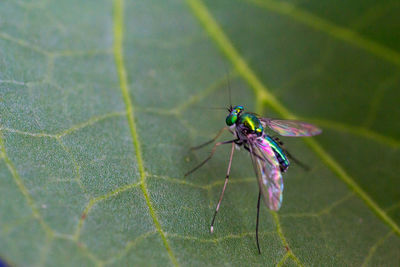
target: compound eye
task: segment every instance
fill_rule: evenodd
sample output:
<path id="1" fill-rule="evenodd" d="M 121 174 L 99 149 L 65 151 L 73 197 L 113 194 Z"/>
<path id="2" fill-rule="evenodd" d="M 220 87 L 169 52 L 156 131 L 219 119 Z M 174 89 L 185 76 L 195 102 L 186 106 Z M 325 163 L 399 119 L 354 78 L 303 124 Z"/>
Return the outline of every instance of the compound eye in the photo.
<path id="1" fill-rule="evenodd" d="M 226 119 L 226 123 L 228 126 L 232 126 L 237 120 L 237 115 L 233 114 L 231 114 L 227 116 Z"/>

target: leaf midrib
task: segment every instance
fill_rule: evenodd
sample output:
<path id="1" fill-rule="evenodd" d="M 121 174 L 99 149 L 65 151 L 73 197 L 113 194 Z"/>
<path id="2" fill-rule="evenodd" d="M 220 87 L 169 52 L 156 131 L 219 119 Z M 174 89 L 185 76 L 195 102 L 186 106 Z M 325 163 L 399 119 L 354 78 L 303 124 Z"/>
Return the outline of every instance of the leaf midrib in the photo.
<path id="1" fill-rule="evenodd" d="M 127 80 L 127 74 L 124 62 L 123 46 L 124 32 L 124 19 L 123 14 L 124 0 L 114 0 L 113 25 L 114 42 L 113 46 L 115 62 L 120 84 L 123 99 L 125 103 L 128 122 L 131 134 L 133 144 L 136 154 L 136 159 L 140 175 L 140 186 L 142 191 L 151 216 L 155 226 L 158 231 L 172 263 L 173 265 L 178 266 L 178 263 L 167 240 L 150 199 L 146 181 L 146 173 L 145 173 L 140 143 L 135 121 L 135 112 L 129 92 L 129 88 Z"/>

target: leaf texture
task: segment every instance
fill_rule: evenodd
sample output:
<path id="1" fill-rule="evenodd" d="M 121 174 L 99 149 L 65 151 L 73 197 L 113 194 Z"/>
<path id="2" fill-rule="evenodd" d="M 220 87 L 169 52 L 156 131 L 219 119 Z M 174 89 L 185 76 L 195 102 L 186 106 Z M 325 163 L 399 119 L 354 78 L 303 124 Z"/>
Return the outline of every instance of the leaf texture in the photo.
<path id="1" fill-rule="evenodd" d="M 0 5 L 0 258 L 12 266 L 77 266 L 164 265 L 180 266 L 216 265 L 309 266 L 396 266 L 400 261 L 400 183 L 397 166 L 400 159 L 399 89 L 400 40 L 395 33 L 400 5 L 395 1 L 354 1 L 343 3 L 332 1 L 225 0 L 149 1 L 100 0 L 96 1 L 5 1 Z M 262 255 L 258 255 L 255 240 L 255 223 L 258 188 L 247 151 L 235 151 L 230 180 L 214 228 L 214 234 L 209 234 L 209 224 L 223 184 L 228 161 L 229 148 L 219 148 L 211 162 L 187 178 L 182 175 L 208 155 L 209 149 L 189 153 L 189 148 L 213 137 L 224 124 L 226 113 L 212 108 L 229 106 L 228 79 L 231 88 L 232 102 L 267 117 L 304 120 L 319 125 L 324 131 L 322 135 L 312 138 L 281 138 L 288 150 L 311 168 L 306 172 L 294 163 L 284 175 L 285 189 L 281 211 L 272 213 L 264 206 L 261 212 L 260 241 Z M 224 134 L 221 140 L 232 137 Z"/>

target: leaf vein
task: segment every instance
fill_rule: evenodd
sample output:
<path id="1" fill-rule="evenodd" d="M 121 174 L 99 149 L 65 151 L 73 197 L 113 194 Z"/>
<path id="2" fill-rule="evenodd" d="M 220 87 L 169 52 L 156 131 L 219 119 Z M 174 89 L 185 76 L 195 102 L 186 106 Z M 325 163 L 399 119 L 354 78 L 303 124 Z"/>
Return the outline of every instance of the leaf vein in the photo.
<path id="1" fill-rule="evenodd" d="M 255 236 L 255 232 L 243 232 L 245 233 L 235 234 L 229 234 L 224 236 L 213 238 L 201 238 L 194 236 L 175 234 L 177 233 L 165 233 L 168 237 L 181 239 L 195 241 L 205 243 L 216 243 L 224 241 L 230 239 L 240 239 L 244 237 L 251 236 Z M 266 231 L 264 232 L 259 232 L 259 235 L 262 236 L 276 234 L 275 232 L 270 231 Z"/>
<path id="2" fill-rule="evenodd" d="M 384 243 L 393 233 L 393 231 L 389 231 L 385 236 L 376 241 L 376 242 L 370 249 L 361 266 L 363 267 L 367 266 L 369 262 L 372 258 L 374 255 L 376 251 L 380 246 L 384 244 Z"/>
<path id="3" fill-rule="evenodd" d="M 83 255 L 87 256 L 91 261 L 95 263 L 96 266 L 100 267 L 104 266 L 104 261 L 100 259 L 88 249 L 87 245 L 84 243 L 77 241 L 73 236 L 55 233 L 54 237 L 60 239 L 69 241 L 75 243 Z"/>
<path id="4" fill-rule="evenodd" d="M 290 253 L 288 252 L 286 252 L 282 258 L 278 263 L 276 266 L 278 267 L 283 266 L 286 261 L 290 256 Z"/>
<path id="5" fill-rule="evenodd" d="M 31 208 L 33 216 L 37 219 L 40 224 L 45 232 L 47 236 L 53 236 L 54 232 L 50 227 L 44 220 L 39 211 L 34 201 L 34 200 L 29 193 L 17 171 L 14 165 L 10 159 L 9 158 L 6 152 L 5 145 L 2 132 L 0 130 L 0 151 L 2 155 L 2 157 L 6 164 L 20 192 L 21 192 L 25 199 L 29 207 Z"/>
<path id="6" fill-rule="evenodd" d="M 338 39 L 365 50 L 387 61 L 399 66 L 400 64 L 400 53 L 386 46 L 362 36 L 358 33 L 349 29 L 336 25 L 331 22 L 287 2 L 270 0 L 245 0 L 245 1 L 270 10 L 276 13 L 290 17 L 293 19 L 310 27 L 325 33 Z"/>
<path id="7" fill-rule="evenodd" d="M 364 122 L 363 124 L 366 128 L 367 127 L 371 126 L 376 120 L 378 116 L 378 112 L 381 107 L 382 106 L 386 91 L 390 88 L 397 87 L 397 84 L 399 80 L 398 72 L 396 75 L 387 79 L 380 84 L 376 90 L 372 97 L 372 101 L 370 102 L 370 106 Z"/>
<path id="8" fill-rule="evenodd" d="M 269 211 L 272 215 L 275 222 L 276 228 L 276 230 L 283 244 L 290 254 L 290 255 L 300 267 L 302 264 L 300 260 L 298 259 L 290 248 L 290 247 L 286 239 L 282 229 L 278 213 L 274 211 L 270 210 Z"/>
<path id="9" fill-rule="evenodd" d="M 203 185 L 190 182 L 186 181 L 186 180 L 174 178 L 166 176 L 152 175 L 150 173 L 148 177 L 147 175 L 147 179 L 152 178 L 164 180 L 175 184 L 180 184 L 201 189 L 208 190 L 212 189 L 213 187 L 220 186 L 224 184 L 224 180 L 220 180 L 213 182 L 212 183 Z M 246 178 L 239 178 L 235 179 L 235 178 L 229 180 L 230 185 L 231 184 L 250 183 L 256 183 L 256 179 L 253 177 L 250 177 Z"/>
<path id="10" fill-rule="evenodd" d="M 131 249 L 137 245 L 142 241 L 151 236 L 159 233 L 156 231 L 151 231 L 140 235 L 134 239 L 128 242 L 127 243 L 124 249 L 123 249 L 118 253 L 116 255 L 105 261 L 106 264 L 110 264 L 121 258 L 126 255 L 129 251 Z"/>
<path id="11" fill-rule="evenodd" d="M 320 126 L 332 129 L 337 131 L 350 133 L 356 135 L 361 136 L 382 144 L 395 148 L 400 148 L 400 140 L 378 133 L 374 131 L 361 126 L 354 126 L 334 121 L 322 119 L 305 118 L 303 119 L 316 124 Z"/>
<path id="12" fill-rule="evenodd" d="M 123 45 L 124 29 L 123 14 L 124 0 L 114 0 L 113 24 L 114 40 L 114 52 L 115 62 L 120 83 L 120 87 L 126 108 L 127 118 L 131 134 L 133 145 L 135 149 L 137 162 L 140 175 L 141 187 L 144 196 L 155 226 L 159 233 L 172 263 L 176 266 L 179 265 L 172 250 L 163 230 L 162 229 L 154 207 L 151 202 L 146 182 L 146 175 L 143 162 L 141 148 L 135 122 L 134 109 L 129 92 L 127 77 L 123 55 Z"/>
<path id="13" fill-rule="evenodd" d="M 103 195 L 97 197 L 90 200 L 86 206 L 81 216 L 74 234 L 74 240 L 79 240 L 81 230 L 83 227 L 84 222 L 86 218 L 95 204 L 99 203 L 98 202 L 106 200 L 123 192 L 133 188 L 141 185 L 142 181 L 139 182 L 126 185 L 120 187 Z"/>
<path id="14" fill-rule="evenodd" d="M 60 138 L 57 139 L 57 140 L 62 148 L 65 152 L 71 159 L 74 165 L 75 171 L 75 176 L 73 180 L 74 181 L 75 181 L 83 192 L 86 199 L 89 197 L 88 191 L 87 190 L 83 183 L 82 183 L 80 171 L 80 165 L 79 165 L 77 160 L 76 159 L 65 144 L 64 144 Z"/>
<path id="15" fill-rule="evenodd" d="M 58 133 L 54 134 L 42 132 L 43 133 L 34 133 L 6 127 L 1 127 L 0 125 L 0 130 L 18 134 L 30 136 L 35 137 L 45 137 L 59 139 L 67 135 L 91 125 L 109 118 L 120 116 L 125 116 L 127 112 L 123 111 L 125 112 L 112 112 L 107 114 L 96 116 L 93 117 L 84 122 L 71 126 L 70 128 Z"/>
<path id="16" fill-rule="evenodd" d="M 22 47 L 28 48 L 31 49 L 31 50 L 44 55 L 47 56 L 51 54 L 50 52 L 46 51 L 41 48 L 34 45 L 30 44 L 25 41 L 24 40 L 13 37 L 6 33 L 2 32 L 0 32 L 0 38 L 14 43 Z"/>
<path id="17" fill-rule="evenodd" d="M 41 249 L 41 251 L 39 259 L 38 266 L 45 266 L 46 261 L 48 257 L 48 254 L 51 248 L 54 237 L 55 236 L 47 236 L 44 244 Z"/>

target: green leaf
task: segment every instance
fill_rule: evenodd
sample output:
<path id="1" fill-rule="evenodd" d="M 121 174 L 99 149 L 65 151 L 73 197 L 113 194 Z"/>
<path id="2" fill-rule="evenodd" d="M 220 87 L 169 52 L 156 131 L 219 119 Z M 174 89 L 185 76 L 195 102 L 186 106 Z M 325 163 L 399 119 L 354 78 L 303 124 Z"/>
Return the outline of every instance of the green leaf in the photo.
<path id="1" fill-rule="evenodd" d="M 396 266 L 400 261 L 400 183 L 397 166 L 400 159 L 399 90 L 400 40 L 396 34 L 400 5 L 395 1 L 286 1 L 270 0 L 104 1 L 6 1 L 1 2 L 0 20 L 0 259 L 17 266 L 202 265 Z M 224 124 L 226 112 L 208 108 L 226 107 L 229 103 L 227 78 L 231 87 L 233 103 L 269 117 L 297 118 L 312 122 L 324 128 L 323 134 L 314 138 L 282 138 L 290 152 L 312 168 L 306 172 L 294 163 L 284 175 L 285 183 L 283 206 L 277 214 L 262 207 L 260 222 L 260 242 L 262 254 L 258 255 L 255 240 L 256 205 L 258 189 L 247 151 L 235 151 L 230 180 L 215 225 L 214 234 L 209 234 L 209 226 L 224 180 L 230 149 L 221 147 L 210 162 L 187 178 L 183 175 L 207 156 L 211 148 L 190 152 L 188 148 L 211 139 Z M 226 133 L 220 140 L 233 138 Z"/>

